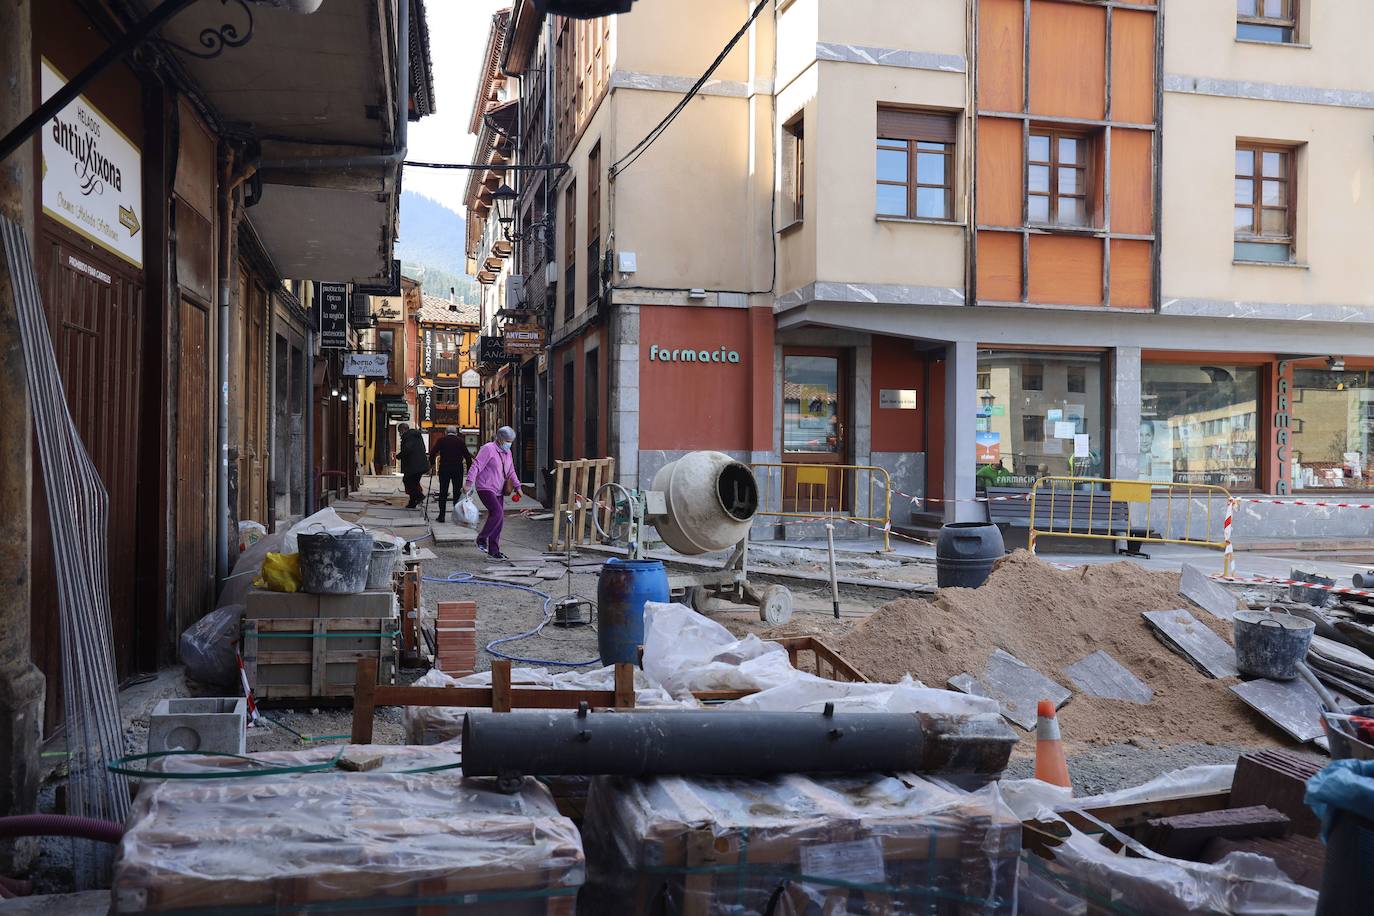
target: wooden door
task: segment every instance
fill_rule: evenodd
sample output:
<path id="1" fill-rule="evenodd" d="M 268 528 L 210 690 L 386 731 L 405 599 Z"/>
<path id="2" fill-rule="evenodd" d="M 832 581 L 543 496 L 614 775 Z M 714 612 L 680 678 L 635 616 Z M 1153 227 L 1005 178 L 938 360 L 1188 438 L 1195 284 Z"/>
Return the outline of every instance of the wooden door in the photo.
<path id="1" fill-rule="evenodd" d="M 114 658 L 121 678 L 134 671 L 138 596 L 136 590 L 137 508 L 139 504 L 142 334 L 145 308 L 142 272 L 70 235 L 44 217 L 38 236 L 38 266 L 48 326 L 73 423 L 109 495 L 107 549 Z M 56 588 L 46 497 L 64 505 L 69 494 L 45 492 L 35 451 L 32 611 L 34 656 L 48 680 L 46 725 L 50 731 L 61 719 L 61 657 Z"/>
<path id="2" fill-rule="evenodd" d="M 208 608 L 210 599 L 210 548 L 214 522 L 210 515 L 211 460 L 210 366 L 209 345 L 210 311 L 192 300 L 182 297 L 180 308 L 179 372 L 177 382 L 176 443 L 174 457 L 176 472 L 174 499 L 175 507 L 176 620 L 178 632 L 198 620 Z"/>
<path id="3" fill-rule="evenodd" d="M 847 350 L 818 348 L 786 348 L 783 355 L 782 436 L 782 457 L 785 464 L 792 465 L 783 474 L 783 510 L 789 512 L 829 512 L 847 509 L 852 503 L 853 475 L 844 473 L 835 466 L 848 464 L 852 431 L 852 398 L 850 392 L 850 358 Z"/>

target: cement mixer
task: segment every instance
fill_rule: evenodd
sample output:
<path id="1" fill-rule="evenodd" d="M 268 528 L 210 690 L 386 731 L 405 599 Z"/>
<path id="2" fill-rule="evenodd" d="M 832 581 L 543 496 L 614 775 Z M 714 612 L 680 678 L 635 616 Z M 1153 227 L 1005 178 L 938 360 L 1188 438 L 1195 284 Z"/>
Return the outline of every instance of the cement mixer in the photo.
<path id="1" fill-rule="evenodd" d="M 785 586 L 771 584 L 758 589 L 748 581 L 748 535 L 760 501 L 757 481 L 750 467 L 720 452 L 698 450 L 660 468 L 648 490 L 631 489 L 616 483 L 605 484 L 593 495 L 597 503 L 611 506 L 609 525 L 603 529 L 598 512 L 592 515 L 599 534 L 609 542 L 626 546 L 631 560 L 644 558 L 647 525 L 655 528 L 664 543 L 682 556 L 693 556 L 728 550 L 732 552 L 720 570 L 669 576 L 669 587 L 699 613 L 709 613 L 716 599 L 758 606 L 761 620 L 775 626 L 787 622 L 792 614 L 792 596 Z"/>

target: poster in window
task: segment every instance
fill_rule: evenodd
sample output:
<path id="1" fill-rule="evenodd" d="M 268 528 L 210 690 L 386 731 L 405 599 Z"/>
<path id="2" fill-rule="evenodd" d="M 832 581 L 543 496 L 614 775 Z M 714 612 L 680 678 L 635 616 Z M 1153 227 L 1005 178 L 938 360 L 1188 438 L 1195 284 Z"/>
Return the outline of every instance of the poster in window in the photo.
<path id="1" fill-rule="evenodd" d="M 1171 432 L 1166 420 L 1142 419 L 1139 429 L 1139 479 L 1146 480 L 1168 482 L 1172 481 L 1171 448 Z"/>
<path id="2" fill-rule="evenodd" d="M 997 464 L 1001 463 L 1000 442 L 1001 437 L 999 432 L 978 432 L 975 438 L 978 464 Z"/>

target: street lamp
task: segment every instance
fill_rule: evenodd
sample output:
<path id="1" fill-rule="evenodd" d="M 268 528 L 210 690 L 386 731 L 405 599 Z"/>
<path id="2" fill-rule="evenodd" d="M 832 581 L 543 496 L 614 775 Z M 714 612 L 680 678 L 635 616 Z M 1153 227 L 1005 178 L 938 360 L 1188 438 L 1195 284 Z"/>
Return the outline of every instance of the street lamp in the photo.
<path id="1" fill-rule="evenodd" d="M 988 391 L 980 396 L 980 400 L 984 409 L 990 411 L 997 397 L 990 391 Z"/>
<path id="2" fill-rule="evenodd" d="M 504 236 L 508 240 L 512 240 L 510 230 L 514 220 L 514 209 L 518 196 L 517 192 L 506 183 L 502 183 L 492 194 L 494 208 Z"/>

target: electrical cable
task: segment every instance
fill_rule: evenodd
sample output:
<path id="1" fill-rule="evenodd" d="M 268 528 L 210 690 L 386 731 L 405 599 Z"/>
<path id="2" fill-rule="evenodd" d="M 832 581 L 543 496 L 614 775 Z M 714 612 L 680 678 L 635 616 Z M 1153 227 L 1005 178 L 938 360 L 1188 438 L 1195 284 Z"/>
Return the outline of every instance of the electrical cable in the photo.
<path id="1" fill-rule="evenodd" d="M 487 586 L 517 590 L 533 594 L 544 599 L 542 610 L 544 618 L 536 627 L 521 633 L 492 640 L 486 644 L 485 651 L 496 657 L 512 661 L 558 667 L 578 668 L 602 664 L 599 657 L 584 661 L 573 662 L 511 655 L 498 650 L 493 647 L 539 636 L 554 617 L 549 605 L 555 600 L 552 595 L 531 587 L 512 583 L 481 579 L 471 573 L 459 571 L 444 577 L 421 576 L 422 581 L 443 584 L 457 584 Z"/>
<path id="2" fill-rule="evenodd" d="M 658 139 L 703 87 L 716 70 L 744 36 L 770 0 L 760 0 L 746 21 L 674 108 L 640 141 L 610 167 L 608 174 L 612 180 L 631 165 Z"/>

